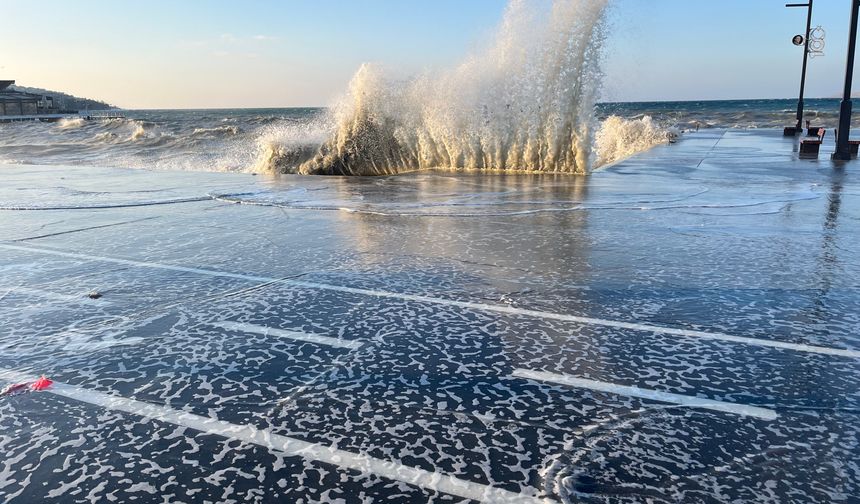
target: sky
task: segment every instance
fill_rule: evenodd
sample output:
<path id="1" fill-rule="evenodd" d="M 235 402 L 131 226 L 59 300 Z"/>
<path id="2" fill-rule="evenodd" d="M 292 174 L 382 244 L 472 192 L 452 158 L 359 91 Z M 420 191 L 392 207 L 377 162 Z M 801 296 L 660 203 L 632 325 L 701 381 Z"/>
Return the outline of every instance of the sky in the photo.
<path id="1" fill-rule="evenodd" d="M 508 0 L 158 0 L 136 1 L 96 0 L 40 0 L 38 6 L 18 0 L 0 0 L 4 21 L 0 36 L 0 79 L 14 79 L 21 85 L 46 88 L 109 102 L 124 108 L 207 108 L 325 106 L 342 93 L 355 71 L 364 62 L 378 63 L 408 74 L 456 64 L 473 48 L 490 38 L 501 18 Z M 611 0 L 605 54 L 603 100 L 616 101 L 781 98 L 797 96 L 802 49 L 791 45 L 791 37 L 805 30 L 806 8 L 786 8 L 782 0 Z M 807 93 L 808 97 L 835 97 L 841 94 L 845 63 L 850 0 L 817 0 L 813 26 L 820 25 L 826 30 L 825 54 L 810 61 Z"/>

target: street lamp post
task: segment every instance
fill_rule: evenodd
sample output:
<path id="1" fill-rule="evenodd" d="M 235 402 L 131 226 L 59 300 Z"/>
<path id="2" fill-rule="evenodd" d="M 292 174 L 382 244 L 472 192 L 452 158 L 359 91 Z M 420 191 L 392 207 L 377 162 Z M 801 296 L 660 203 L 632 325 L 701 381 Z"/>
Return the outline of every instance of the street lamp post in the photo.
<path id="1" fill-rule="evenodd" d="M 840 107 L 839 125 L 837 135 L 837 146 L 836 150 L 832 156 L 833 160 L 847 160 L 851 159 L 849 140 L 852 110 L 852 103 L 851 99 L 853 74 L 854 70 L 855 50 L 857 37 L 858 21 L 858 15 L 860 12 L 860 0 L 851 0 L 851 13 L 848 50 L 846 66 L 846 71 L 843 95 Z"/>
<path id="2" fill-rule="evenodd" d="M 804 36 L 804 48 L 800 88 L 797 112 L 797 121 L 795 130 L 796 134 L 802 132 L 802 121 L 804 105 L 804 98 L 805 84 L 809 51 L 810 35 L 814 0 L 810 0 L 806 4 L 786 4 L 786 7 L 808 7 L 806 30 Z"/>

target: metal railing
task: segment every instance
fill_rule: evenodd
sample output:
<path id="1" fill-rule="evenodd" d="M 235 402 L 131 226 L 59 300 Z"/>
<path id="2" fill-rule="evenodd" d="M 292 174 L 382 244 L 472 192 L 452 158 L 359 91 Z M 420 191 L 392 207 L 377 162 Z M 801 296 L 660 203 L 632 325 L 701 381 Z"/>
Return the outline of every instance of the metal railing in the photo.
<path id="1" fill-rule="evenodd" d="M 78 114 L 82 117 L 89 119 L 100 119 L 104 120 L 115 119 L 120 119 L 125 118 L 124 112 L 120 110 L 113 109 L 111 110 L 92 110 L 80 111 Z"/>

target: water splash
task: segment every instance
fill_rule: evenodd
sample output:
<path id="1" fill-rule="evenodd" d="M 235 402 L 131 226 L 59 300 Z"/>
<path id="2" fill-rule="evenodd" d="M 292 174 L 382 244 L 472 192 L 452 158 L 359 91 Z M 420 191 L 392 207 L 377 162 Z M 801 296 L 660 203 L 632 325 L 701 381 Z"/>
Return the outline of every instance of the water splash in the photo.
<path id="1" fill-rule="evenodd" d="M 672 142 L 680 136 L 680 130 L 674 127 L 663 127 L 647 115 L 638 119 L 626 119 L 613 115 L 608 117 L 602 122 L 595 139 L 596 166 L 602 166 L 619 161 L 658 145 Z"/>
<path id="2" fill-rule="evenodd" d="M 450 168 L 484 170 L 516 170 L 585 173 L 590 169 L 594 124 L 594 106 L 600 82 L 600 53 L 607 0 L 554 0 L 546 3 L 533 0 L 511 0 L 494 42 L 487 50 L 473 54 L 460 65 L 442 74 L 426 75 L 404 82 L 395 82 L 370 65 L 363 66 L 354 77 L 346 97 L 332 109 L 336 130 L 314 158 L 300 165 L 300 173 L 363 175 L 387 174 L 422 168 Z"/>
<path id="3" fill-rule="evenodd" d="M 298 166 L 314 156 L 333 130 L 330 114 L 319 114 L 307 120 L 282 121 L 263 127 L 256 137 L 256 157 L 247 171 L 263 173 L 267 172 L 284 173 L 295 172 Z"/>
<path id="4" fill-rule="evenodd" d="M 134 141 L 146 138 L 147 136 L 147 132 L 143 124 L 136 124 L 134 130 L 129 137 L 129 141 Z"/>
<path id="5" fill-rule="evenodd" d="M 62 118 L 57 124 L 58 129 L 70 129 L 82 127 L 86 124 L 86 119 L 79 117 L 72 118 Z"/>

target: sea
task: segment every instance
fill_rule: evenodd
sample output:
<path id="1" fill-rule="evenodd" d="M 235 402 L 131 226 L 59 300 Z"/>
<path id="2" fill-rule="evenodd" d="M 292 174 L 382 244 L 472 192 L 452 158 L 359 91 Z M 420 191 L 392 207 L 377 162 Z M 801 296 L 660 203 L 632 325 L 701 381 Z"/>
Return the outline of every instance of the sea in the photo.
<path id="1" fill-rule="evenodd" d="M 68 119 L 53 123 L 32 122 L 0 124 L 0 163 L 12 164 L 66 165 L 175 170 L 246 172 L 295 172 L 301 163 L 318 151 L 332 134 L 336 121 L 330 108 L 274 108 L 268 109 L 150 110 L 127 110 L 123 119 L 103 120 Z M 742 129 L 779 128 L 795 124 L 796 99 L 765 100 L 600 103 L 595 106 L 593 123 L 596 134 L 592 164 L 595 168 L 699 130 L 718 128 L 738 128 Z M 833 127 L 838 119 L 839 99 L 808 99 L 804 116 L 814 125 Z"/>
<path id="2" fill-rule="evenodd" d="M 612 35 L 607 13 L 611 8 L 606 0 L 556 0 L 549 2 L 511 0 L 494 35 L 470 50 L 458 64 L 403 76 L 379 63 L 361 64 L 342 93 L 324 108 L 200 110 L 128 110 L 124 119 L 96 122 L 76 117 L 53 124 L 7 124 L 0 127 L 0 163 L 105 166 L 149 169 L 333 175 L 388 175 L 427 169 L 496 172 L 523 172 L 585 174 L 702 128 L 779 128 L 795 124 L 795 100 L 760 100 L 628 103 L 600 103 L 606 79 L 602 66 L 604 41 Z M 831 128 L 836 122 L 839 100 L 813 99 L 806 101 L 806 120 Z"/>

